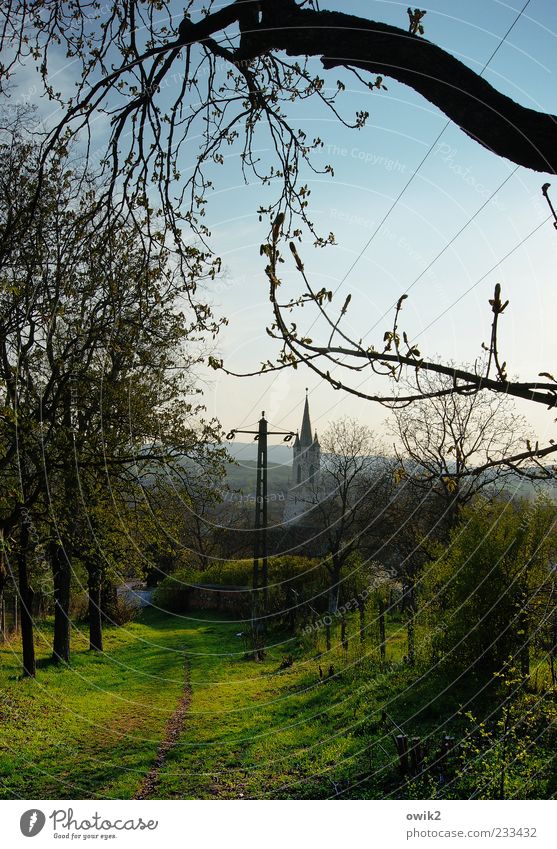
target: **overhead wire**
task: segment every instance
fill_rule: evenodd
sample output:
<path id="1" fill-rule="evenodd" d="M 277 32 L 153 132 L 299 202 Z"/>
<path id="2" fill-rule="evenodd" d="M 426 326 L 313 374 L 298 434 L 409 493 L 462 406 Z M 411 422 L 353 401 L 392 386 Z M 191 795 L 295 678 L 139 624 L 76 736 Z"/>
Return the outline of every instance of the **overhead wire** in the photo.
<path id="1" fill-rule="evenodd" d="M 453 122 L 448 119 L 407 181 L 392 203 L 371 235 L 335 288 L 332 294 L 336 294 L 350 275 L 395 209 L 411 185 L 447 129 Z M 427 272 L 467 228 L 500 190 L 518 170 L 518 165 L 505 179 L 491 195 L 488 199 L 468 220 L 412 283 L 406 291 L 410 290 Z M 482 76 L 532 1 L 526 0 L 522 7 L 484 64 L 478 75 Z M 248 418 L 264 398 L 278 378 L 276 375 L 271 382 L 270 386 L 266 387 L 252 406 L 246 416 Z M 281 421 L 291 415 L 297 404 L 283 415 Z M 380 319 L 368 330 L 366 335 L 376 327 Z M 309 328 L 308 332 L 312 329 L 317 321 L 316 317 Z"/>

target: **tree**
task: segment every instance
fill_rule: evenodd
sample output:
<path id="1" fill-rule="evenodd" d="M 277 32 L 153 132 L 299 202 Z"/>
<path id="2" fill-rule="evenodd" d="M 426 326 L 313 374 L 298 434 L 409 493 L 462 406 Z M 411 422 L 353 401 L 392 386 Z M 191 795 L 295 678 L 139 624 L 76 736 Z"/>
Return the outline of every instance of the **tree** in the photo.
<path id="1" fill-rule="evenodd" d="M 102 12 L 94 3 L 56 1 L 45 15 L 43 0 L 7 6 L 0 38 L 8 47 L 0 83 L 6 91 L 19 62 L 35 59 L 48 96 L 63 108 L 60 122 L 43 136 L 43 171 L 52 155 L 64 151 L 69 138 L 86 138 L 97 113 L 109 112 L 110 124 L 103 166 L 110 179 L 98 202 L 103 222 L 126 208 L 133 215 L 152 206 L 156 186 L 166 228 L 193 288 L 195 276 L 214 275 L 221 264 L 212 253 L 203 214 L 213 179 L 207 169 L 224 161 L 223 150 L 236 146 L 244 172 L 267 184 L 278 182 L 277 196 L 258 211 L 281 223 L 287 237 L 300 238 L 302 224 L 313 234 L 315 245 L 327 245 L 334 236 L 317 234 L 309 214 L 308 187 L 301 182 L 302 163 L 313 165 L 312 153 L 324 143 L 289 123 L 284 106 L 297 99 L 318 98 L 345 124 L 361 129 L 369 113 L 360 110 L 351 121 L 341 116 L 339 104 L 345 85 L 340 79 L 330 96 L 312 58 L 318 56 L 325 71 L 341 68 L 355 74 L 372 91 L 383 89 L 383 75 L 390 75 L 423 95 L 482 146 L 525 167 L 556 174 L 557 124 L 555 117 L 521 107 L 443 49 L 423 38 L 422 10 L 410 9 L 408 30 L 335 11 L 322 11 L 310 0 L 237 0 L 217 9 L 212 1 L 196 21 L 193 0 L 187 2 L 178 23 L 164 1 L 146 4 L 135 0 Z M 315 293 L 309 284 L 300 298 L 282 305 L 276 300 L 278 231 L 264 248 L 269 254 L 270 295 L 276 322 L 274 330 L 285 346 L 278 369 L 304 362 L 333 386 L 387 404 L 395 398 L 363 392 L 343 378 L 332 377 L 332 367 L 349 360 L 349 375 L 367 368 L 385 376 L 417 368 L 452 376 L 456 393 L 486 389 L 553 406 L 557 404 L 557 382 L 547 371 L 528 381 L 509 380 L 497 344 L 497 325 L 506 305 L 498 286 L 490 303 L 493 316 L 489 366 L 483 374 L 452 368 L 423 355 L 397 328 L 404 296 L 400 297 L 392 327 L 386 330 L 383 346 L 365 346 L 343 333 L 341 326 L 347 303 L 332 317 L 325 308 L 332 295 L 324 290 Z M 312 301 L 332 330 L 322 345 L 296 335 L 282 313 Z M 61 46 L 82 71 L 71 99 L 54 90 L 48 79 L 49 58 Z M 182 173 L 182 155 L 192 137 L 202 140 L 195 162 Z M 274 159 L 262 161 L 253 144 L 259 132 L 267 133 Z M 513 462 L 544 458 L 557 450 L 552 444 L 522 452 Z M 148 219 L 144 228 L 148 238 L 158 238 Z M 201 247 L 192 248 L 189 238 L 193 230 Z M 303 273 L 303 264 L 292 241 L 297 266 Z M 173 83 L 177 94 L 168 102 Z"/>
<path id="2" fill-rule="evenodd" d="M 80 246 L 84 253 L 78 261 L 78 273 L 65 278 L 65 291 L 58 301 L 64 305 L 63 322 L 51 320 L 50 339 L 59 379 L 65 379 L 71 389 L 54 425 L 63 461 L 51 460 L 48 469 L 50 479 L 58 482 L 60 495 L 56 520 L 62 544 L 52 545 L 55 585 L 60 595 L 59 616 L 55 618 L 54 657 L 69 659 L 69 590 L 73 555 L 81 555 L 89 576 L 89 589 L 96 599 L 90 604 L 91 647 L 101 649 L 99 590 L 105 576 L 103 543 L 108 544 L 113 562 L 135 546 L 125 533 L 123 540 L 114 545 L 114 508 L 119 515 L 116 524 L 128 521 L 129 506 L 145 499 L 144 490 L 154 487 L 159 477 L 170 478 L 184 474 L 183 462 L 195 462 L 202 467 L 214 464 L 213 449 L 219 438 L 217 423 L 199 421 L 200 405 L 189 400 L 197 393 L 190 380 L 190 369 L 195 359 L 183 349 L 197 331 L 197 318 L 192 323 L 176 306 L 184 288 L 179 275 L 172 270 L 166 249 L 146 257 L 137 229 L 122 222 L 119 230 L 98 234 L 94 228 Z M 94 540 L 93 546 L 83 546 L 83 531 Z M 138 558 L 127 556 L 129 564 Z"/>
<path id="3" fill-rule="evenodd" d="M 187 2 L 178 26 L 164 3 L 152 4 L 146 9 L 136 1 L 110 11 L 103 20 L 98 9 L 86 3 L 56 2 L 45 16 L 40 0 L 6 9 L 1 46 L 11 46 L 1 73 L 5 87 L 18 62 L 30 55 L 35 58 L 50 98 L 64 100 L 48 82 L 49 56 L 62 43 L 68 56 L 80 62 L 82 71 L 77 93 L 53 135 L 51 145 L 59 141 L 68 127 L 83 126 L 104 103 L 106 93 L 124 93 L 113 114 L 113 146 L 123 140 L 127 127 L 135 124 L 139 171 L 156 164 L 158 152 L 165 158 L 170 151 L 163 144 L 179 125 L 176 111 L 189 91 L 199 85 L 199 64 L 214 72 L 216 60 L 225 63 L 232 79 L 231 87 L 209 91 L 211 95 L 222 94 L 221 102 L 236 101 L 239 114 L 205 142 L 204 155 L 211 156 L 233 128 L 248 117 L 246 133 L 248 140 L 257 121 L 267 121 L 281 130 L 278 89 L 290 94 L 292 88 L 313 82 L 308 70 L 279 56 L 319 56 L 324 69 L 343 67 L 359 72 L 392 76 L 419 92 L 481 144 L 529 168 L 555 174 L 557 167 L 555 118 L 519 106 L 441 48 L 420 37 L 424 26 L 416 27 L 411 17 L 408 31 L 337 11 L 322 11 L 295 0 L 261 0 L 257 3 L 233 2 L 215 10 L 212 2 L 198 21 L 193 21 L 194 2 Z M 182 82 L 175 110 L 169 113 L 169 133 L 164 133 L 157 98 L 165 82 L 178 67 Z M 157 154 L 148 154 L 147 142 L 150 131 L 156 139 Z M 308 93 L 324 97 L 316 80 Z M 302 155 L 304 144 L 290 140 Z M 111 70 L 99 76 L 111 59 Z"/>
<path id="4" fill-rule="evenodd" d="M 508 396 L 488 393 L 454 393 L 451 379 L 443 375 L 416 371 L 413 379 L 404 385 L 399 394 L 422 394 L 424 398 L 394 409 L 391 430 L 396 439 L 393 478 L 399 490 L 393 497 L 388 511 L 404 583 L 403 601 L 407 614 L 409 660 L 413 663 L 415 655 L 415 623 L 418 602 L 416 588 L 423 568 L 431 556 L 432 544 L 436 541 L 446 541 L 451 530 L 458 522 L 461 509 L 482 492 L 496 498 L 522 469 L 508 460 L 527 443 L 524 420 L 514 412 L 513 402 Z M 544 477 L 547 471 L 543 468 L 540 473 Z"/>
<path id="5" fill-rule="evenodd" d="M 499 494 L 509 477 L 521 469 L 510 465 L 508 459 L 527 443 L 526 424 L 523 418 L 515 413 L 512 401 L 508 396 L 485 393 L 454 393 L 452 380 L 447 376 L 426 372 L 422 374 L 417 370 L 414 378 L 399 394 L 421 393 L 424 397 L 410 405 L 394 408 L 391 432 L 395 438 L 395 454 L 398 464 L 395 474 L 399 480 L 411 480 L 415 490 L 421 492 L 425 498 L 434 495 L 441 501 L 446 524 L 449 528 L 457 522 L 460 508 L 487 487 L 492 494 Z"/>
<path id="6" fill-rule="evenodd" d="M 335 614 L 337 610 L 343 570 L 353 553 L 361 546 L 362 538 L 369 530 L 381 512 L 382 500 L 379 495 L 384 484 L 386 471 L 381 459 L 381 449 L 371 430 L 353 419 L 345 418 L 331 424 L 321 439 L 322 455 L 322 468 L 311 484 L 311 503 L 307 506 L 311 513 L 311 522 L 319 528 L 319 536 L 326 548 L 325 564 L 329 575 L 328 608 L 330 614 Z M 330 645 L 330 625 L 327 629 L 327 641 Z"/>
<path id="7" fill-rule="evenodd" d="M 208 467 L 225 453 L 216 447 L 220 438 L 217 422 L 203 420 L 196 387 L 191 382 L 191 367 L 203 355 L 187 352 L 186 345 L 198 346 L 210 313 L 193 298 L 192 286 L 172 263 L 166 246 L 144 241 L 137 218 L 119 218 L 117 229 L 98 226 L 97 186 L 82 172 L 73 170 L 66 158 L 53 159 L 32 216 L 27 218 L 29 199 L 36 189 L 36 147 L 16 133 L 3 144 L 0 220 L 9 248 L 4 250 L 0 267 L 0 383 L 3 393 L 0 470 L 4 483 L 1 520 L 5 533 L 19 533 L 18 568 L 26 668 L 32 669 L 32 593 L 27 572 L 31 511 L 41 518 L 52 566 L 55 608 L 53 659 L 70 660 L 70 592 L 74 562 L 81 560 L 89 573 L 91 646 L 101 649 L 99 589 L 103 573 L 103 541 L 109 544 L 113 558 L 127 547 L 113 544 L 118 525 L 115 508 L 125 516 L 144 495 L 145 486 L 180 469 L 185 459 Z M 26 227 L 19 231 L 15 223 L 26 217 Z"/>

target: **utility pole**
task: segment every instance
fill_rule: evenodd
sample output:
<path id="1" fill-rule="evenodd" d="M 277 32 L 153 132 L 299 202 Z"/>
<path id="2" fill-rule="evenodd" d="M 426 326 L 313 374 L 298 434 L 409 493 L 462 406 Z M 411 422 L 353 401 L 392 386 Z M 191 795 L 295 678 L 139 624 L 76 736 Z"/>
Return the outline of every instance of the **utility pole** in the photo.
<path id="1" fill-rule="evenodd" d="M 289 442 L 294 436 L 294 432 L 268 431 L 268 424 L 263 410 L 257 431 L 234 429 L 227 434 L 227 439 L 233 439 L 237 433 L 253 435 L 257 443 L 257 466 L 255 512 L 255 530 L 252 589 L 252 631 L 254 643 L 254 652 L 258 658 L 262 658 L 263 652 L 259 639 L 262 629 L 261 624 L 260 606 L 261 593 L 263 604 L 263 615 L 268 611 L 268 552 L 267 539 L 268 517 L 267 507 L 268 485 L 268 435 L 284 436 L 284 442 Z"/>

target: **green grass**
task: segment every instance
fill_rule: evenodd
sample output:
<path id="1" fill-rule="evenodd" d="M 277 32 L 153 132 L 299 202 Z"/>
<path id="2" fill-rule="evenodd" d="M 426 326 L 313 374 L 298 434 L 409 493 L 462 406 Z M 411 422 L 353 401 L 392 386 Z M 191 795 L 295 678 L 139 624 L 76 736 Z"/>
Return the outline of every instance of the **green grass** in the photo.
<path id="1" fill-rule="evenodd" d="M 382 708 L 399 724 L 408 723 L 408 733 L 437 733 L 441 715 L 446 717 L 448 704 L 443 681 L 432 677 L 413 688 L 414 673 L 402 662 L 406 649 L 405 629 L 399 620 L 388 623 L 387 666 L 381 671 L 376 636 L 369 632 L 363 647 L 356 635 L 357 618 L 350 619 L 348 651 L 338 645 L 338 628 L 333 635 L 333 650 L 326 654 L 323 633 L 312 647 L 300 640 L 289 640 L 270 649 L 263 663 L 244 660 L 234 624 L 201 625 L 191 633 L 193 655 L 191 659 L 192 706 L 184 732 L 162 768 L 157 796 L 161 798 L 310 798 L 328 798 L 336 794 L 356 798 L 382 798 L 389 794 L 401 795 L 398 767 L 391 727 L 381 723 Z M 280 671 L 280 661 L 290 653 L 295 658 L 292 667 Z M 457 713 L 460 694 L 451 693 L 451 716 Z M 327 677 L 329 665 L 334 665 L 334 676 Z M 319 666 L 326 675 L 320 678 Z"/>
<path id="2" fill-rule="evenodd" d="M 71 666 L 58 668 L 48 664 L 50 632 L 46 629 L 37 647 L 40 664 L 36 680 L 19 680 L 18 643 L 0 646 L 0 798 L 132 798 L 152 764 L 167 723 L 183 691 L 185 661 L 192 690 L 192 700 L 181 735 L 162 768 L 154 796 L 165 799 L 326 798 L 337 795 L 354 798 L 397 798 L 409 792 L 399 777 L 392 727 L 381 721 L 382 709 L 409 735 L 437 743 L 446 732 L 458 736 L 467 723 L 459 708 L 481 715 L 493 706 L 492 689 L 469 679 L 449 688 L 452 679 L 435 670 L 425 677 L 405 664 L 406 643 L 403 622 L 393 616 L 388 623 L 387 665 L 381 670 L 375 623 L 361 646 L 357 633 L 357 616 L 350 617 L 348 651 L 338 644 L 338 627 L 333 634 L 333 650 L 326 654 L 323 634 L 291 639 L 277 631 L 268 635 L 272 644 L 263 663 L 246 659 L 239 624 L 221 620 L 218 614 L 204 613 L 191 620 L 146 610 L 137 622 L 105 631 L 105 654 L 98 656 L 87 651 L 86 635 L 74 632 Z M 281 671 L 280 662 L 292 654 L 293 665 Z M 335 674 L 326 676 L 331 663 Z"/>
<path id="3" fill-rule="evenodd" d="M 161 798 L 233 798 L 241 796 L 329 796 L 335 786 L 331 778 L 342 758 L 352 758 L 362 744 L 357 735 L 345 734 L 346 715 L 361 697 L 353 670 L 361 657 L 359 642 L 352 640 L 348 653 L 336 646 L 330 655 L 316 659 L 320 646 L 309 647 L 277 635 L 278 645 L 270 649 L 263 664 L 245 660 L 243 639 L 236 636 L 239 625 L 229 622 L 212 622 L 213 614 L 201 614 L 196 622 L 147 610 L 136 623 L 105 630 L 105 652 L 100 656 L 88 651 L 87 632 L 73 631 L 70 667 L 49 665 L 51 631 L 48 623 L 37 628 L 37 679 L 21 679 L 18 641 L 0 646 L 0 798 L 132 798 L 153 760 L 167 721 L 176 706 L 183 687 L 185 657 L 194 695 L 184 731 L 163 770 L 157 796 Z M 388 650 L 391 658 L 401 658 L 402 642 L 393 623 Z M 294 666 L 282 672 L 277 668 L 285 654 L 295 655 Z M 329 663 L 335 664 L 335 677 L 321 682 L 319 664 L 327 671 Z"/>
<path id="4" fill-rule="evenodd" d="M 175 708 L 184 684 L 184 631 L 181 620 L 148 611 L 141 620 L 122 627 L 105 629 L 105 654 L 99 655 L 89 652 L 87 634 L 74 630 L 72 637 L 72 658 L 70 668 L 45 665 L 50 653 L 50 629 L 41 622 L 43 634 L 38 636 L 37 651 L 39 666 L 35 680 L 18 680 L 20 667 L 17 641 L 0 646 L 0 798 L 128 798 L 133 796 L 152 761 L 169 716 Z"/>
<path id="5" fill-rule="evenodd" d="M 336 773 L 339 761 L 353 756 L 360 744 L 356 738 L 346 733 L 346 713 L 355 697 L 339 669 L 345 661 L 336 649 L 330 657 L 317 658 L 305 654 L 292 642 L 269 649 L 264 662 L 256 663 L 244 659 L 241 652 L 242 640 L 235 636 L 236 626 L 224 624 L 197 628 L 191 649 L 207 653 L 191 659 L 193 700 L 186 728 L 178 744 L 170 753 L 162 772 L 158 796 L 162 798 L 205 798 L 319 797 L 332 795 L 331 769 Z M 337 676 L 321 682 L 318 668 L 333 661 Z M 293 666 L 285 670 L 279 669 L 281 659 L 291 652 L 295 658 Z"/>

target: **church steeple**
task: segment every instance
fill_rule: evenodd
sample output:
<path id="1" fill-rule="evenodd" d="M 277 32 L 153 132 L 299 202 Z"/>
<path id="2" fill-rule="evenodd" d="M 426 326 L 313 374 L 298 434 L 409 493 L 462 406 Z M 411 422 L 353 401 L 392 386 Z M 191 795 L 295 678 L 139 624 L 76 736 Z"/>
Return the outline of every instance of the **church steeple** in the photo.
<path id="1" fill-rule="evenodd" d="M 302 449 L 305 449 L 311 446 L 313 442 L 311 424 L 309 410 L 308 390 L 306 388 L 306 394 L 304 410 L 300 435 L 300 444 Z"/>
<path id="2" fill-rule="evenodd" d="M 303 520 L 303 516 L 311 512 L 317 502 L 320 484 L 320 448 L 316 432 L 314 437 L 312 432 L 309 409 L 308 391 L 307 388 L 301 430 L 296 435 L 293 448 L 293 462 L 290 483 L 284 511 L 284 521 L 289 522 Z"/>

